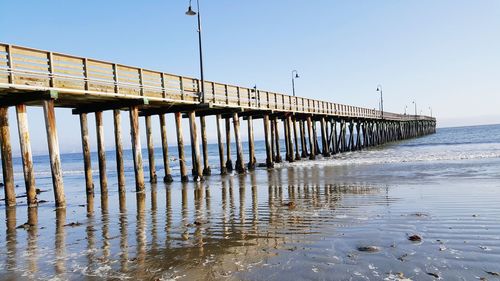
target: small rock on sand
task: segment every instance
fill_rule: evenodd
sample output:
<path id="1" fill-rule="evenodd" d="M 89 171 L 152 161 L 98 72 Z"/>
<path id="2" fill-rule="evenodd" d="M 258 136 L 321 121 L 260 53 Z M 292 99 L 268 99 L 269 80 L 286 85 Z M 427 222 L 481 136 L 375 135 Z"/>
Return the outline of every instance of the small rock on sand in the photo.
<path id="1" fill-rule="evenodd" d="M 379 252 L 380 250 L 380 248 L 376 246 L 360 246 L 359 248 L 358 246 L 358 251 L 363 252 L 367 252 L 372 253 Z"/>
<path id="2" fill-rule="evenodd" d="M 416 234 L 409 236 L 408 239 L 409 240 L 413 242 L 420 242 L 422 241 L 422 237 L 420 235 Z"/>

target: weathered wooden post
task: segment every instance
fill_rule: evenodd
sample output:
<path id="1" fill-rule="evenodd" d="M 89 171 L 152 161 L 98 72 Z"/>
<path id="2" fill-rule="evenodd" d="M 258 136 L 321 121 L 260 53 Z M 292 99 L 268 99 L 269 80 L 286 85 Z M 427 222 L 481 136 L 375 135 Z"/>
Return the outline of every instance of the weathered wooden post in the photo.
<path id="1" fill-rule="evenodd" d="M 304 121 L 303 120 L 299 120 L 300 133 L 301 143 L 301 147 L 302 155 L 301 153 L 302 158 L 304 158 L 308 156 L 307 146 L 306 142 L 305 131 Z"/>
<path id="2" fill-rule="evenodd" d="M 294 160 L 292 139 L 291 138 L 290 126 L 288 116 L 285 116 L 285 118 L 283 120 L 284 133 L 284 137 L 286 152 L 286 161 L 291 162 L 295 161 Z"/>
<path id="3" fill-rule="evenodd" d="M 134 166 L 134 170 L 136 186 L 136 191 L 139 192 L 143 191 L 145 188 L 142 155 L 139 128 L 139 123 L 138 106 L 131 106 L 129 109 L 130 125 L 132 145 L 133 156 Z"/>
<path id="4" fill-rule="evenodd" d="M 44 100 L 43 105 L 45 121 L 46 125 L 47 139 L 49 150 L 51 169 L 53 184 L 56 207 L 65 207 L 66 205 L 63 182 L 62 174 L 60 157 L 59 152 L 59 147 L 57 134 L 55 114 L 54 107 L 54 100 Z"/>
<path id="5" fill-rule="evenodd" d="M 181 123 L 182 119 L 181 112 L 175 112 L 175 118 L 177 137 L 179 161 L 181 176 L 181 181 L 184 182 L 190 181 L 189 180 L 187 173 L 187 169 L 185 161 L 184 148 L 182 125 Z"/>
<path id="6" fill-rule="evenodd" d="M 321 117 L 320 124 L 321 128 L 322 144 L 323 153 L 322 153 L 324 157 L 328 157 L 331 156 L 329 151 L 329 147 L 327 139 L 327 134 L 326 129 L 325 118 L 323 117 Z"/>
<path id="7" fill-rule="evenodd" d="M 287 161 L 292 162 L 294 162 L 295 158 L 294 153 L 294 146 L 292 134 L 292 120 L 291 115 L 288 114 L 286 117 L 286 123 L 285 123 L 287 130 L 286 129 L 288 137 L 284 140 L 287 142 L 288 142 L 288 150 L 289 156 L 288 154 L 289 160 Z"/>
<path id="8" fill-rule="evenodd" d="M 146 143 L 148 147 L 148 153 L 149 175 L 149 182 L 154 183 L 158 182 L 157 181 L 156 171 L 155 158 L 155 150 L 153 140 L 153 131 L 151 128 L 151 115 L 145 115 L 144 119 L 146 123 Z"/>
<path id="9" fill-rule="evenodd" d="M 277 118 L 275 118 L 273 119 L 274 127 L 275 144 L 276 150 L 276 156 L 275 161 L 276 163 L 280 163 L 282 162 L 282 158 L 280 152 L 280 148 L 279 131 L 278 122 Z"/>
<path id="10" fill-rule="evenodd" d="M 337 120 L 333 119 L 332 122 L 333 122 L 332 131 L 333 136 L 332 138 L 333 154 L 335 154 L 339 153 L 338 133 L 337 130 Z"/>
<path id="11" fill-rule="evenodd" d="M 310 153 L 309 158 L 310 160 L 314 160 L 316 158 L 316 154 L 314 141 L 313 138 L 313 132 L 311 116 L 307 116 L 307 120 L 308 134 L 310 150 L 309 153 Z"/>
<path id="12" fill-rule="evenodd" d="M 238 173 L 245 173 L 246 171 L 243 155 L 243 151 L 242 142 L 240 135 L 240 133 L 239 118 L 238 113 L 233 113 L 233 122 L 235 134 L 235 139 L 237 146 L 237 159 L 235 168 Z"/>
<path id="13" fill-rule="evenodd" d="M 91 158 L 90 147 L 90 143 L 88 134 L 88 130 L 87 113 L 79 113 L 80 118 L 81 134 L 82 142 L 82 146 L 84 165 L 84 170 L 86 186 L 86 192 L 87 198 L 94 196 L 94 187 L 92 175 Z"/>
<path id="14" fill-rule="evenodd" d="M 11 153 L 10 133 L 8 119 L 8 107 L 0 107 L 0 140 L 2 164 L 3 179 L 4 183 L 5 203 L 7 207 L 16 205 L 16 199 L 14 181 L 13 172 L 12 151 Z"/>
<path id="15" fill-rule="evenodd" d="M 275 146 L 274 124 L 274 121 L 269 116 L 270 120 L 270 130 L 271 146 L 271 150 L 273 163 L 274 163 L 276 159 Z"/>
<path id="16" fill-rule="evenodd" d="M 102 111 L 95 112 L 96 130 L 97 141 L 98 155 L 99 177 L 100 181 L 100 186 L 101 196 L 107 195 L 107 181 L 106 164 L 106 160 L 104 140 L 104 132 L 102 116 Z"/>
<path id="17" fill-rule="evenodd" d="M 23 167 L 28 206 L 31 207 L 36 206 L 37 202 L 36 196 L 36 192 L 35 179 L 33 167 L 32 154 L 30 142 L 30 138 L 28 126 L 28 122 L 26 108 L 25 104 L 17 104 L 16 107 L 17 120 L 18 124 L 18 129 Z"/>
<path id="18" fill-rule="evenodd" d="M 362 146 L 361 145 L 361 132 L 359 119 L 356 123 L 356 148 L 357 150 L 361 150 Z"/>
<path id="19" fill-rule="evenodd" d="M 165 116 L 164 114 L 160 114 L 159 117 L 160 123 L 160 127 L 162 146 L 162 152 L 165 175 L 163 180 L 165 183 L 169 183 L 173 181 L 172 175 L 171 172 L 170 162 L 168 150 L 167 131 L 166 127 Z"/>
<path id="20" fill-rule="evenodd" d="M 352 120 L 350 120 L 349 125 L 349 139 L 348 143 L 349 147 L 349 151 L 353 151 L 355 150 L 354 143 L 354 121 Z"/>
<path id="21" fill-rule="evenodd" d="M 188 114 L 189 117 L 190 127 L 191 146 L 193 158 L 192 160 L 193 164 L 193 180 L 196 181 L 202 181 L 203 179 L 203 169 L 202 171 L 200 152 L 199 143 L 197 135 L 196 121 L 195 116 L 195 111 L 190 111 Z"/>
<path id="22" fill-rule="evenodd" d="M 222 134 L 220 126 L 220 122 L 221 116 L 220 114 L 217 114 L 216 117 L 217 132 L 218 142 L 218 146 L 220 165 L 220 174 L 223 175 L 227 174 L 227 171 L 225 163 L 224 154 L 224 149 L 223 145 Z"/>
<path id="23" fill-rule="evenodd" d="M 231 129 L 230 118 L 226 118 L 225 120 L 226 136 L 226 142 L 227 158 L 226 165 L 225 165 L 228 172 L 234 171 L 233 170 L 233 164 L 231 158 Z"/>
<path id="24" fill-rule="evenodd" d="M 311 120 L 314 122 L 312 122 L 313 140 L 314 149 L 315 155 L 319 155 L 320 153 L 319 145 L 318 141 L 318 137 L 316 127 L 316 120 Z"/>
<path id="25" fill-rule="evenodd" d="M 250 170 L 254 170 L 256 165 L 255 149 L 254 140 L 253 122 L 253 118 L 252 116 L 248 116 L 248 121 L 247 119 L 248 125 L 248 134 L 249 156 L 248 169 Z"/>
<path id="26" fill-rule="evenodd" d="M 204 163 L 203 170 L 203 175 L 207 176 L 211 175 L 211 169 L 209 165 L 208 156 L 208 144 L 206 130 L 206 123 L 205 116 L 200 116 L 201 135 L 202 139 L 203 162 Z"/>
<path id="27" fill-rule="evenodd" d="M 299 160 L 301 159 L 301 155 L 299 152 L 298 136 L 297 129 L 296 119 L 295 116 L 292 120 L 293 132 L 294 136 L 295 152 L 295 160 Z"/>
<path id="28" fill-rule="evenodd" d="M 126 185 L 125 178 L 124 169 L 123 152 L 123 148 L 121 136 L 121 114 L 120 110 L 116 109 L 113 112 L 114 125 L 115 147 L 116 162 L 117 168 L 118 187 L 120 193 L 125 193 L 125 183 Z M 89 165 L 90 163 L 90 153 L 89 155 Z"/>
<path id="29" fill-rule="evenodd" d="M 273 160 L 271 139 L 270 136 L 271 132 L 270 131 L 270 124 L 269 115 L 265 114 L 263 119 L 264 125 L 265 142 L 266 148 L 266 166 L 271 169 L 274 165 Z"/>

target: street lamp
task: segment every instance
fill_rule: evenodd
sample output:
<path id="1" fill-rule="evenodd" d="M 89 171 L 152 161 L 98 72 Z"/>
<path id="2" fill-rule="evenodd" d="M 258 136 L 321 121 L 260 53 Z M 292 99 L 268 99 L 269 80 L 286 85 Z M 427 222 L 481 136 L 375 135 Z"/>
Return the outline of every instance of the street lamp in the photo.
<path id="1" fill-rule="evenodd" d="M 300 77 L 298 74 L 297 70 L 293 70 L 292 73 L 292 89 L 294 98 L 296 96 L 295 93 L 295 82 L 293 81 L 297 78 L 301 78 Z"/>
<path id="2" fill-rule="evenodd" d="M 377 87 L 376 91 L 379 92 L 380 92 L 380 105 L 381 117 L 383 120 L 383 94 L 382 85 L 379 84 Z"/>
<path id="3" fill-rule="evenodd" d="M 415 111 L 415 116 L 417 116 L 417 105 L 415 101 L 412 101 L 413 105 L 414 103 Z"/>
<path id="4" fill-rule="evenodd" d="M 205 92 L 203 64 L 202 45 L 202 39 L 201 20 L 200 9 L 199 0 L 197 0 L 197 12 L 193 11 L 191 3 L 191 0 L 190 0 L 188 9 L 185 14 L 189 16 L 196 16 L 197 14 L 198 28 L 199 52 L 200 68 L 200 77 L 201 87 L 200 98 L 202 102 L 202 103 L 206 103 L 205 96 Z"/>
<path id="5" fill-rule="evenodd" d="M 406 104 L 405 106 L 404 115 L 407 115 L 407 108 L 408 108 Z"/>
<path id="6" fill-rule="evenodd" d="M 430 116 L 432 119 L 433 116 L 432 109 L 433 108 L 429 107 L 430 112 Z"/>

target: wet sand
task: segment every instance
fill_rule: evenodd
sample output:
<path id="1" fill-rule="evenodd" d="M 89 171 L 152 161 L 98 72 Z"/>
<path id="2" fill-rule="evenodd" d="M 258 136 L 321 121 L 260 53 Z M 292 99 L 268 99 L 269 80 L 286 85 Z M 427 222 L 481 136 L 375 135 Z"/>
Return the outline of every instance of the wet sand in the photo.
<path id="1" fill-rule="evenodd" d="M 74 188 L 68 188 L 68 208 L 55 210 L 51 201 L 33 209 L 20 206 L 6 209 L 0 215 L 5 227 L 0 233 L 0 280 L 49 279 L 93 280 L 106 279 L 168 280 L 403 280 L 433 280 L 440 278 L 447 280 L 495 279 L 500 271 L 500 205 L 498 201 L 500 193 L 499 158 L 468 162 L 471 167 L 486 167 L 492 172 L 482 176 L 476 173 L 462 174 L 466 168 L 452 169 L 454 162 L 432 168 L 432 173 L 426 173 L 427 164 L 369 165 L 359 166 L 287 165 L 271 171 L 261 169 L 243 176 L 213 176 L 205 183 L 178 183 L 149 185 L 145 193 L 136 194 L 130 185 L 121 197 L 112 185 L 107 200 L 99 197 L 97 185 L 95 201 L 86 205 L 83 193 Z M 65 182 L 82 185 L 80 176 Z M 409 241 L 409 237 L 416 233 L 422 241 Z M 25 221 L 33 225 L 21 226 Z M 50 200 L 51 193 L 43 195 Z"/>

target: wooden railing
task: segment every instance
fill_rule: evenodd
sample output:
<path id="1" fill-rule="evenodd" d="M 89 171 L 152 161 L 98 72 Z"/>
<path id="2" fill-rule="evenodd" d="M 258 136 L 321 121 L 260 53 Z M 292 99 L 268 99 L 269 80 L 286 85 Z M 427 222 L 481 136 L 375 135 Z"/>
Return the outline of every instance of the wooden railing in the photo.
<path id="1" fill-rule="evenodd" d="M 170 102 L 195 104 L 200 102 L 199 96 L 200 80 L 193 78 L 181 76 L 113 63 L 92 59 L 0 43 L 0 88 L 11 88 L 41 90 L 55 90 L 66 93 L 77 94 L 111 95 L 119 97 L 145 97 L 151 100 Z M 383 112 L 376 110 L 292 96 L 271 92 L 218 83 L 205 80 L 205 95 L 206 101 L 220 107 L 237 107 L 249 109 L 281 111 L 330 115 L 344 117 L 379 119 L 396 120 L 436 120 L 427 116 L 405 115 Z"/>

